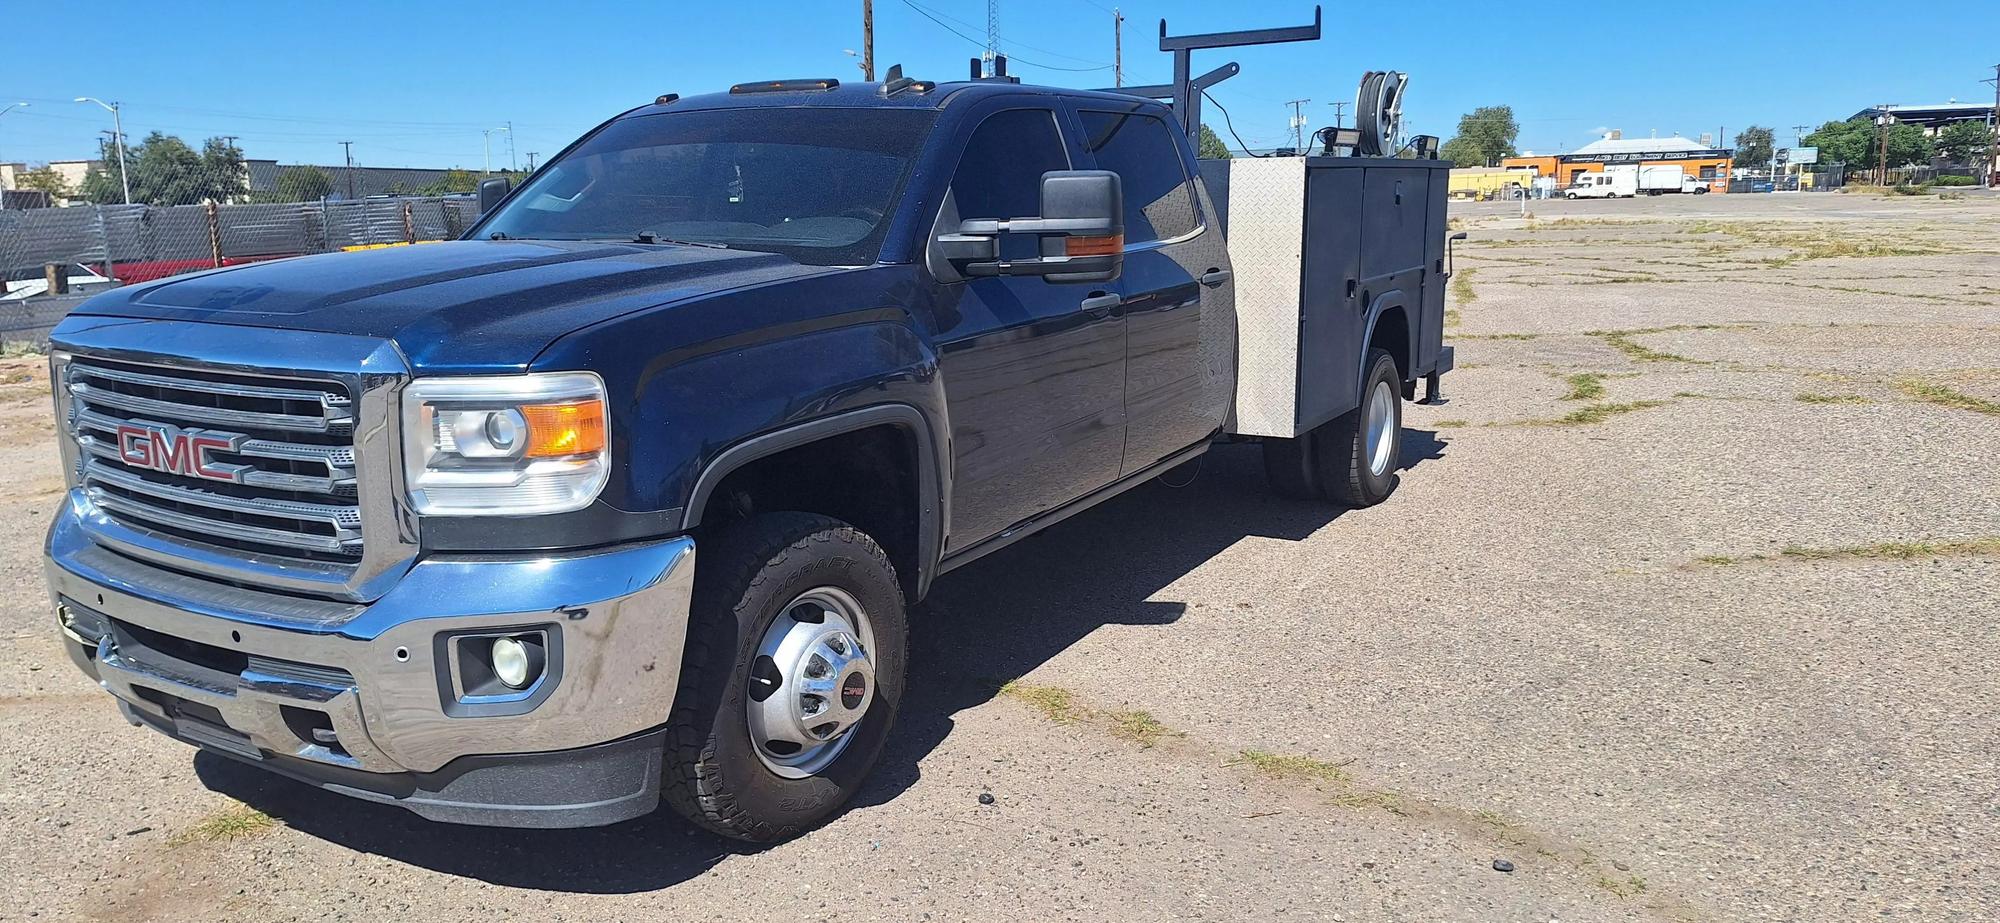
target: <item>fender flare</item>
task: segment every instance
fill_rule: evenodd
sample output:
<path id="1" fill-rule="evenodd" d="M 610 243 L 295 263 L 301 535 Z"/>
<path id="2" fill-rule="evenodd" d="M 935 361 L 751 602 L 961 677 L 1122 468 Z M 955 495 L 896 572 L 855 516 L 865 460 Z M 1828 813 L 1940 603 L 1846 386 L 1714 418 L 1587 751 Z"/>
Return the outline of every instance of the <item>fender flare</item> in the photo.
<path id="1" fill-rule="evenodd" d="M 940 456 L 929 420 L 918 408 L 907 403 L 873 405 L 783 427 L 739 441 L 711 459 L 696 478 L 683 517 L 682 528 L 689 531 L 699 525 L 715 488 L 732 473 L 757 460 L 819 440 L 885 424 L 908 430 L 916 447 L 918 487 L 917 510 L 917 571 L 912 582 L 918 592 L 912 605 L 926 593 L 941 556 L 945 510 L 944 475 L 939 465 Z"/>
<path id="2" fill-rule="evenodd" d="M 1416 333 L 1411 322 L 1405 291 L 1401 289 L 1392 289 L 1376 297 L 1370 302 L 1363 329 L 1364 333 L 1359 342 L 1357 361 L 1356 395 L 1358 400 L 1368 371 L 1367 359 L 1381 315 L 1392 309 L 1402 309 L 1405 320 L 1406 331 L 1406 350 L 1413 351 Z M 1398 358 L 1399 368 L 1415 371 L 1415 355 L 1406 355 Z"/>

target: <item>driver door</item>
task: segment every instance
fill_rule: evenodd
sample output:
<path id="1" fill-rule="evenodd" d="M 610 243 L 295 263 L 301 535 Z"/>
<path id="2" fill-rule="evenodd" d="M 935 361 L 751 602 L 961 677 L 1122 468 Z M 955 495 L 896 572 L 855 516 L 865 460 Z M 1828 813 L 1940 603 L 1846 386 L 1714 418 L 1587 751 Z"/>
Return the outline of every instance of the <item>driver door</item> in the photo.
<path id="1" fill-rule="evenodd" d="M 1114 283 L 1060 283 L 1033 276 L 1000 276 L 941 283 L 934 299 L 940 372 L 948 401 L 954 473 L 945 553 L 953 553 L 1115 481 L 1119 474 L 1125 439 L 1125 326 Z M 1083 158 L 1055 108 L 1031 106 L 999 109 L 986 115 L 971 134 L 954 172 L 938 226 L 956 228 L 958 219 L 1030 217 L 1040 213 L 1040 181 L 1045 172 L 1066 170 Z M 1002 236 L 1003 258 L 1035 256 L 1033 237 Z"/>

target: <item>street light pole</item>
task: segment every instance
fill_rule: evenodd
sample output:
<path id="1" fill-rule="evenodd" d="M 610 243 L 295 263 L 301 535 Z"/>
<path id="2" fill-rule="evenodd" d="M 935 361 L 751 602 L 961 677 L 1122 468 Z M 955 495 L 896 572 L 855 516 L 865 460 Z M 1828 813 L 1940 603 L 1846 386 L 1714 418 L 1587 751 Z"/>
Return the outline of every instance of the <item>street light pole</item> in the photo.
<path id="1" fill-rule="evenodd" d="M 91 97 L 76 97 L 75 102 L 82 103 L 87 102 L 96 104 L 112 113 L 114 117 L 114 142 L 117 153 L 124 204 L 131 204 L 129 177 L 126 161 L 125 146 L 123 139 L 121 104 L 115 101 L 110 103 Z"/>
<path id="2" fill-rule="evenodd" d="M 491 166 L 490 135 L 494 132 L 509 132 L 510 143 L 511 147 L 511 126 L 502 126 L 488 129 L 482 131 L 484 141 L 485 159 L 485 165 L 482 178 L 489 177 L 492 171 Z"/>
<path id="3" fill-rule="evenodd" d="M 14 104 L 9 105 L 4 108 L 0 108 L 0 117 L 17 108 L 25 108 L 30 107 L 30 103 L 25 101 L 21 101 Z"/>

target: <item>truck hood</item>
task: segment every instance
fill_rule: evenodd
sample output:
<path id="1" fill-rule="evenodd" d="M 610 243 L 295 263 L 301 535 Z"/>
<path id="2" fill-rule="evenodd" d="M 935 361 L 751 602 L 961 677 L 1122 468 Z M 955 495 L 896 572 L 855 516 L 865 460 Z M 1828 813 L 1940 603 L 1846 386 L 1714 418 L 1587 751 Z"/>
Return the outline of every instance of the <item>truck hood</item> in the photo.
<path id="1" fill-rule="evenodd" d="M 687 246 L 555 241 L 455 241 L 310 256 L 220 269 L 112 290 L 82 303 L 72 314 L 218 323 L 376 337 L 395 341 L 416 369 L 519 370 L 562 334 L 633 311 L 728 290 L 838 270 L 802 265 L 782 255 Z"/>

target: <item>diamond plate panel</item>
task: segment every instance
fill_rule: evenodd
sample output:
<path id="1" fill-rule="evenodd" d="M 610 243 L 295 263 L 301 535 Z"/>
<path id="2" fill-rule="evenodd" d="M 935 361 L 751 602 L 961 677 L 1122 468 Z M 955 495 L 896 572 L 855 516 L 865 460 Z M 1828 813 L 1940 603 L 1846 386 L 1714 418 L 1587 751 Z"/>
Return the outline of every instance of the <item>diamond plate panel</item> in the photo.
<path id="1" fill-rule="evenodd" d="M 1237 387 L 1229 433 L 1292 438 L 1296 422 L 1306 168 L 1305 158 L 1239 158 L 1226 161 L 1202 161 L 1203 176 L 1218 207 L 1224 211 L 1230 259 L 1234 273 L 1236 310 L 1239 326 Z"/>

